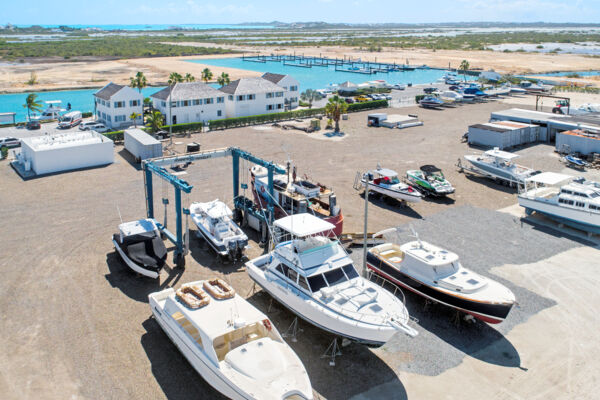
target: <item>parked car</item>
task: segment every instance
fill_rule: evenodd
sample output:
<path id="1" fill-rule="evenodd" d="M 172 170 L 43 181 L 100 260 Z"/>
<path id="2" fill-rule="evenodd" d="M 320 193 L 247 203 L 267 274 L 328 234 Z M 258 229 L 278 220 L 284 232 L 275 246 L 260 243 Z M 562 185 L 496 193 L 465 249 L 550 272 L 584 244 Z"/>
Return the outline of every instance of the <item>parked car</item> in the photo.
<path id="1" fill-rule="evenodd" d="M 104 133 L 109 131 L 109 127 L 108 129 L 104 124 L 98 123 L 88 128 L 91 130 L 95 131 L 99 133 Z"/>
<path id="2" fill-rule="evenodd" d="M 355 103 L 356 102 L 353 98 L 349 97 L 346 97 L 345 100 L 346 103 L 351 104 Z"/>
<path id="3" fill-rule="evenodd" d="M 428 87 L 423 89 L 424 93 L 430 94 L 438 90 L 436 89 L 438 88 L 432 87 Z"/>
<path id="4" fill-rule="evenodd" d="M 90 126 L 91 127 L 98 124 L 98 122 L 96 121 L 86 121 L 88 122 L 84 122 L 79 125 L 79 129 L 84 131 L 86 130 L 90 130 Z"/>
<path id="5" fill-rule="evenodd" d="M 27 122 L 26 127 L 29 130 L 34 130 L 41 129 L 41 123 L 37 120 L 31 120 Z"/>
<path id="6" fill-rule="evenodd" d="M 3 147 L 20 147 L 21 145 L 21 140 L 13 137 L 4 137 L 0 138 L 0 148 Z"/>
<path id="7" fill-rule="evenodd" d="M 387 94 L 385 95 L 381 95 L 382 99 L 389 100 L 387 101 L 392 100 L 392 96 Z"/>
<path id="8" fill-rule="evenodd" d="M 72 111 L 68 113 L 63 115 L 60 119 L 60 121 L 58 125 L 58 128 L 63 129 L 68 129 L 73 127 L 81 123 L 82 121 L 82 113 L 79 111 Z"/>
<path id="9" fill-rule="evenodd" d="M 368 94 L 367 96 L 372 99 L 375 100 L 377 100 L 379 97 L 379 95 L 375 93 L 371 93 L 373 94 Z"/>
<path id="10" fill-rule="evenodd" d="M 401 90 L 405 90 L 406 88 L 407 87 L 403 84 L 394 84 L 392 88 L 394 89 Z"/>
<path id="11" fill-rule="evenodd" d="M 360 96 L 355 97 L 355 100 L 358 102 L 366 102 L 372 100 L 369 97 L 362 95 Z"/>

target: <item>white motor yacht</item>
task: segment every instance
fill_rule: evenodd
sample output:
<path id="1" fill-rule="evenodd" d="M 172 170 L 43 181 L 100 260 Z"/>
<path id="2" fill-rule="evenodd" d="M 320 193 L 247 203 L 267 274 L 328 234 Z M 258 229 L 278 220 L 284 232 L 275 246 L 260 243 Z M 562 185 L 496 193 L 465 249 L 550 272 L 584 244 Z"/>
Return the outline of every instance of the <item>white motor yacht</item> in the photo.
<path id="1" fill-rule="evenodd" d="M 363 187 L 368 183 L 369 187 L 369 191 L 375 192 L 398 200 L 409 202 L 419 202 L 423 198 L 422 194 L 411 186 L 400 181 L 397 172 L 389 169 L 382 168 L 378 165 L 377 169 L 368 171 L 362 175 L 360 182 Z"/>
<path id="2" fill-rule="evenodd" d="M 600 234 L 600 183 L 586 180 L 582 178 L 573 178 L 572 176 L 550 172 L 546 172 L 529 178 L 525 186 L 518 195 L 519 205 L 525 208 L 526 214 L 530 215 L 534 212 L 543 214 L 559 222 L 590 233 Z"/>
<path id="3" fill-rule="evenodd" d="M 496 146 L 493 150 L 489 150 L 480 155 L 464 155 L 465 159 L 474 167 L 476 171 L 482 175 L 514 184 L 523 185 L 526 179 L 541 172 L 514 163 L 513 160 L 520 156 L 516 154 L 500 150 Z"/>
<path id="4" fill-rule="evenodd" d="M 149 294 L 149 301 L 152 312 L 157 322 L 193 367 L 205 381 L 228 398 L 235 399 L 279 400 L 290 399 L 309 400 L 314 397 L 308 375 L 300 359 L 286 343 L 268 317 L 238 295 L 227 283 L 220 279 L 206 281 L 197 281 L 186 284 L 176 291 L 172 288 Z"/>
<path id="5" fill-rule="evenodd" d="M 232 210 L 225 204 L 217 199 L 211 202 L 201 203 L 197 202 L 190 205 L 190 214 L 200 234 L 211 247 L 221 256 L 236 260 L 242 257 L 244 249 L 248 246 L 248 237 L 236 223 L 232 219 Z"/>
<path id="6" fill-rule="evenodd" d="M 36 120 L 40 121 L 45 120 L 59 119 L 61 113 L 66 111 L 66 109 L 62 108 L 62 101 L 58 100 L 53 100 L 49 101 L 44 101 L 47 106 L 40 115 L 34 114 L 31 116 L 31 120 Z"/>
<path id="7" fill-rule="evenodd" d="M 416 330 L 409 326 L 409 314 L 402 301 L 396 296 L 374 283 L 361 277 L 356 270 L 351 259 L 338 241 L 327 237 L 328 232 L 334 228 L 333 224 L 307 213 L 285 217 L 274 222 L 274 237 L 279 239 L 273 251 L 246 263 L 247 272 L 254 281 L 280 303 L 301 318 L 314 325 L 333 334 L 370 346 L 382 346 L 397 332 L 403 332 L 411 336 L 417 335 Z"/>
<path id="8" fill-rule="evenodd" d="M 462 311 L 486 322 L 494 324 L 502 322 L 507 316 L 515 302 L 515 295 L 502 284 L 480 275 L 463 267 L 456 254 L 425 242 L 418 240 L 401 245 L 390 243 L 381 244 L 370 249 L 367 255 L 367 265 L 374 273 L 422 296 L 428 299 Z"/>

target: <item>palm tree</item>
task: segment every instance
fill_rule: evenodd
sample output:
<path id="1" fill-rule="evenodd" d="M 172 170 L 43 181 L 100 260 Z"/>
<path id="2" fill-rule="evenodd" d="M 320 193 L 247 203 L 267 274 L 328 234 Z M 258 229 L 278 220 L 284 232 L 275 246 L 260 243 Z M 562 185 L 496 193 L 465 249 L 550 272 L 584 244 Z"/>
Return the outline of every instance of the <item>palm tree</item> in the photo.
<path id="1" fill-rule="evenodd" d="M 334 132 L 339 133 L 340 131 L 339 126 L 339 122 L 342 114 L 347 113 L 348 105 L 344 99 L 337 95 L 331 97 L 325 107 L 325 111 L 328 116 L 335 121 L 335 127 Z"/>
<path id="2" fill-rule="evenodd" d="M 309 110 L 312 106 L 313 101 L 321 99 L 321 95 L 316 91 L 312 89 L 308 89 L 302 93 L 300 97 L 302 101 L 307 102 L 308 102 L 309 106 Z"/>
<path id="3" fill-rule="evenodd" d="M 141 114 L 133 112 L 129 117 L 133 122 L 134 123 L 134 127 L 137 127 L 136 122 L 136 121 L 141 115 Z"/>
<path id="4" fill-rule="evenodd" d="M 37 95 L 35 94 L 29 94 L 26 98 L 26 103 L 22 106 L 27 109 L 28 116 L 28 120 L 32 119 L 30 118 L 30 112 L 40 112 L 42 109 L 42 105 L 37 99 Z"/>
<path id="5" fill-rule="evenodd" d="M 230 82 L 230 78 L 228 74 L 224 72 L 217 78 L 218 85 L 225 86 L 229 84 Z"/>
<path id="6" fill-rule="evenodd" d="M 179 82 L 183 82 L 183 78 L 184 79 L 180 74 L 176 72 L 172 72 L 169 76 L 168 83 L 169 86 L 171 86 Z"/>
<path id="7" fill-rule="evenodd" d="M 464 80 L 466 81 L 466 73 L 470 66 L 469 62 L 467 60 L 463 60 L 460 65 L 459 68 L 459 70 L 463 71 Z"/>
<path id="8" fill-rule="evenodd" d="M 206 83 L 213 78 L 213 75 L 209 68 L 205 68 L 202 72 L 202 80 Z"/>
<path id="9" fill-rule="evenodd" d="M 146 122 L 153 132 L 157 132 L 158 131 L 162 128 L 163 124 L 163 116 L 160 111 L 155 110 L 155 111 L 150 114 L 146 119 Z"/>
<path id="10" fill-rule="evenodd" d="M 184 81 L 187 82 L 194 82 L 196 80 L 194 76 L 192 74 L 188 73 L 187 72 L 184 78 Z"/>
<path id="11" fill-rule="evenodd" d="M 142 89 L 146 87 L 147 85 L 147 80 L 143 72 L 139 71 L 138 71 L 135 76 L 130 78 L 130 87 L 135 88 L 133 89 L 137 88 L 141 94 Z"/>

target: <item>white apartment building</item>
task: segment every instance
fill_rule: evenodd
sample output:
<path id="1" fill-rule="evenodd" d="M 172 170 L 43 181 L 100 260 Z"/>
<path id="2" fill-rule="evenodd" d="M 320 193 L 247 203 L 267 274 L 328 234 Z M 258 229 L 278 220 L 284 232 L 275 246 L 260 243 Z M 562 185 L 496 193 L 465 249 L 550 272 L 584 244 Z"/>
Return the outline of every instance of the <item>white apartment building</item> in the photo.
<path id="1" fill-rule="evenodd" d="M 277 74 L 268 72 L 264 74 L 263 73 L 262 78 L 266 79 L 275 84 L 284 88 L 284 93 L 285 105 L 287 109 L 296 109 L 299 105 L 299 98 L 300 94 L 299 89 L 299 83 L 296 79 L 289 75 Z"/>
<path id="2" fill-rule="evenodd" d="M 183 82 L 167 87 L 160 91 L 150 96 L 153 100 L 153 104 L 154 108 L 159 110 L 165 117 L 168 124 L 172 124 L 198 122 L 206 122 L 212 120 L 225 118 L 226 112 L 226 106 L 225 101 L 226 95 L 222 92 L 202 82 Z"/>
<path id="3" fill-rule="evenodd" d="M 231 118 L 281 112 L 285 111 L 285 90 L 280 86 L 266 79 L 259 77 L 254 78 L 244 78 L 234 81 L 219 90 L 226 95 L 226 117 Z"/>
<path id="4" fill-rule="evenodd" d="M 135 122 L 138 126 L 143 123 L 143 96 L 139 91 L 127 86 L 115 84 L 111 82 L 94 94 L 96 120 L 111 129 L 117 130 L 127 128 L 135 123 L 129 117 L 134 113 L 139 115 Z"/>

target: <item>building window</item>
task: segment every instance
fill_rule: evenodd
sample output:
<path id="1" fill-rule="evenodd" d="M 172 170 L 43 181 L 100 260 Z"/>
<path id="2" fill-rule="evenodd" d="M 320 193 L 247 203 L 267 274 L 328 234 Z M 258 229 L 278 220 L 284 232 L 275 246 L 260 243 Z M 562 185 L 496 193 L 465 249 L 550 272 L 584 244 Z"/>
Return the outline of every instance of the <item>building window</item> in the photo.
<path id="1" fill-rule="evenodd" d="M 218 117 L 222 116 L 222 111 L 220 110 L 217 111 L 217 116 L 220 116 Z"/>
<path id="2" fill-rule="evenodd" d="M 234 97 L 233 95 L 229 95 L 228 98 L 228 100 L 233 101 Z"/>
<path id="3" fill-rule="evenodd" d="M 298 90 L 298 86 L 290 86 L 290 89 L 288 90 L 292 91 L 296 91 Z"/>
<path id="4" fill-rule="evenodd" d="M 181 102 L 182 106 L 185 107 L 189 106 L 190 105 L 190 101 L 189 100 L 185 100 Z"/>
<path id="5" fill-rule="evenodd" d="M 242 95 L 238 95 L 237 97 L 237 101 L 242 101 L 244 100 L 244 96 Z"/>
<path id="6" fill-rule="evenodd" d="M 217 97 L 217 103 L 224 103 L 224 97 Z"/>
<path id="7" fill-rule="evenodd" d="M 267 99 L 272 98 L 273 98 L 273 93 L 269 92 L 270 93 L 266 93 L 266 97 Z"/>
<path id="8" fill-rule="evenodd" d="M 194 99 L 193 101 L 193 105 L 195 106 L 200 105 L 200 100 L 198 99 Z"/>
<path id="9" fill-rule="evenodd" d="M 266 106 L 266 108 L 268 111 L 273 110 L 273 105 L 270 104 Z"/>
<path id="10" fill-rule="evenodd" d="M 130 100 L 129 104 L 131 108 L 132 107 L 136 107 L 141 105 L 140 100 Z"/>
<path id="11" fill-rule="evenodd" d="M 177 102 L 175 101 L 171 101 L 171 105 L 169 105 L 173 108 L 176 108 L 177 106 Z"/>
<path id="12" fill-rule="evenodd" d="M 276 92 L 276 97 L 283 97 L 284 93 L 282 92 Z"/>
<path id="13" fill-rule="evenodd" d="M 213 98 L 205 98 L 204 100 L 204 104 L 213 104 Z"/>
<path id="14" fill-rule="evenodd" d="M 109 122 L 111 122 L 111 116 L 110 115 L 106 115 L 106 120 Z"/>
<path id="15" fill-rule="evenodd" d="M 277 109 L 282 109 L 283 108 L 283 104 L 277 104 Z"/>
<path id="16" fill-rule="evenodd" d="M 162 107 L 166 107 L 166 102 L 164 101 L 162 101 L 161 104 Z"/>
<path id="17" fill-rule="evenodd" d="M 114 102 L 114 108 L 121 108 L 125 107 L 125 102 L 123 101 L 117 101 L 119 102 Z"/>
<path id="18" fill-rule="evenodd" d="M 246 96 L 247 100 L 254 100 L 256 97 L 256 95 L 254 94 L 250 94 Z"/>
<path id="19" fill-rule="evenodd" d="M 122 122 L 126 121 L 126 116 L 124 115 L 118 115 L 116 116 L 115 117 L 115 122 Z"/>

